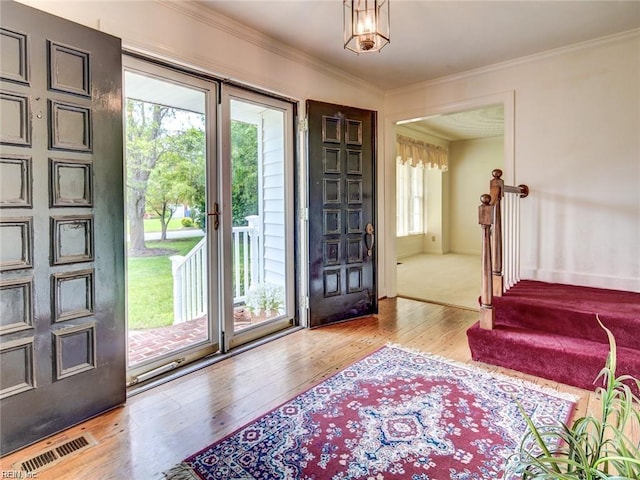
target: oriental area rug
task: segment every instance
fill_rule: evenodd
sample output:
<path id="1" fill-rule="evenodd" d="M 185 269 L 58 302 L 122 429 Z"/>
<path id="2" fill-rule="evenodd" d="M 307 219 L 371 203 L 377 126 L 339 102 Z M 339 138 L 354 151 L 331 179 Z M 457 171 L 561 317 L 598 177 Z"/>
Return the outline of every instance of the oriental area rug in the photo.
<path id="1" fill-rule="evenodd" d="M 387 345 L 190 457 L 164 475 L 171 480 L 436 480 L 460 480 L 501 479 L 506 462 L 517 449 L 527 427 L 518 407 L 518 401 L 539 427 L 568 421 L 575 405 L 576 398 L 520 380 L 487 372 L 475 367 L 392 345 Z"/>

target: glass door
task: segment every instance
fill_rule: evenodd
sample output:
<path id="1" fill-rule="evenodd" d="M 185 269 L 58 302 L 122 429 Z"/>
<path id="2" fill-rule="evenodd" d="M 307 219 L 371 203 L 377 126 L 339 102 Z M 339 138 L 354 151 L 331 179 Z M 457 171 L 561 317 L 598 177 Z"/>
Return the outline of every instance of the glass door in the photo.
<path id="1" fill-rule="evenodd" d="M 223 315 L 224 350 L 256 339 L 293 325 L 294 311 L 294 219 L 293 192 L 294 153 L 293 143 L 294 125 L 292 104 L 255 93 L 224 85 L 222 97 L 221 134 L 222 145 L 220 190 L 222 195 L 223 253 L 222 285 L 224 293 Z"/>
<path id="2" fill-rule="evenodd" d="M 128 381 L 132 385 L 219 349 L 218 276 L 209 272 L 218 272 L 218 245 L 215 222 L 207 222 L 207 212 L 216 211 L 216 189 L 217 177 L 215 148 L 217 84 L 124 56 L 126 220 L 127 263 Z"/>

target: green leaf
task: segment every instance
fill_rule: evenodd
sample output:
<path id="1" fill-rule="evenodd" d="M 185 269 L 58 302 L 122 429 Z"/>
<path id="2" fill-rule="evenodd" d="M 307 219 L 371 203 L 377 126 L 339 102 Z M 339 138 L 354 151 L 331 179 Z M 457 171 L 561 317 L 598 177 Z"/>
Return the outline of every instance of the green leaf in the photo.
<path id="1" fill-rule="evenodd" d="M 625 432 L 640 432 L 640 402 L 631 389 L 630 384 L 640 389 L 640 380 L 628 375 L 616 377 L 617 355 L 615 338 L 596 315 L 597 320 L 606 333 L 608 338 L 610 349 L 606 363 L 596 379 L 602 379 L 602 386 L 596 388 L 595 392 L 600 397 L 602 405 L 599 417 L 592 415 L 577 418 L 571 425 L 561 424 L 555 429 L 540 431 L 519 403 L 519 408 L 526 420 L 528 429 L 521 442 L 519 451 L 507 468 L 507 472 L 521 472 L 524 479 L 593 480 L 640 479 L 640 445 L 638 441 L 632 441 Z M 552 452 L 551 445 L 559 445 Z"/>

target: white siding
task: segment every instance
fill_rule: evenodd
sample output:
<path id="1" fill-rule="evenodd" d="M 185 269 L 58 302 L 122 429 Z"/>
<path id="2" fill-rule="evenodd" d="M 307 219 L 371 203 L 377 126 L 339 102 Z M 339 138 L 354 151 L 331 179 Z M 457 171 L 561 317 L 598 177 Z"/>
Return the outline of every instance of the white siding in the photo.
<path id="1" fill-rule="evenodd" d="M 281 112 L 274 110 L 266 110 L 262 117 L 262 142 L 260 146 L 262 155 L 262 205 L 261 212 L 263 224 L 264 281 L 285 287 L 286 258 L 285 245 L 285 186 L 284 163 L 285 153 L 283 147 L 283 116 Z"/>

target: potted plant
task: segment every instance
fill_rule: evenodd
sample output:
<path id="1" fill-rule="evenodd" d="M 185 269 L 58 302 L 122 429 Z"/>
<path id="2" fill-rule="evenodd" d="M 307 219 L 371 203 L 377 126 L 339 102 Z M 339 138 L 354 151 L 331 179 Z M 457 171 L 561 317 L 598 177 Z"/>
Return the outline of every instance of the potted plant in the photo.
<path id="1" fill-rule="evenodd" d="M 284 289 L 282 286 L 265 282 L 250 287 L 246 295 L 245 304 L 247 309 L 251 315 L 253 321 L 272 317 L 278 315 L 284 304 Z"/>
<path id="2" fill-rule="evenodd" d="M 577 419 L 570 425 L 565 424 L 549 428 L 536 427 L 529 416 L 519 407 L 527 422 L 528 430 L 523 439 L 518 452 L 511 459 L 506 470 L 505 478 L 570 480 L 640 479 L 640 438 L 630 438 L 630 434 L 640 436 L 640 400 L 633 392 L 631 385 L 640 391 L 640 380 L 629 375 L 616 377 L 616 344 L 614 336 L 596 317 L 607 334 L 610 348 L 606 364 L 597 378 L 603 380 L 603 386 L 597 387 L 595 391 L 602 405 L 598 415 L 587 415 Z"/>

